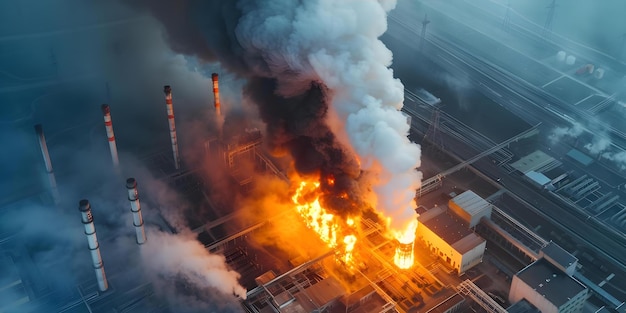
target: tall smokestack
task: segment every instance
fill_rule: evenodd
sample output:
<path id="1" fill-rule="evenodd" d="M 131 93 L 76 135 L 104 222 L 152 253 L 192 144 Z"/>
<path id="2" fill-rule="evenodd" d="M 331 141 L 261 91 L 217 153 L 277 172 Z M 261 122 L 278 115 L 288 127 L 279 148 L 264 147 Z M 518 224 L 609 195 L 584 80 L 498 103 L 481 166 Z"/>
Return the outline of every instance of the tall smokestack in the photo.
<path id="1" fill-rule="evenodd" d="M 130 202 L 131 206 L 131 211 L 133 215 L 133 225 L 136 231 L 136 237 L 137 244 L 141 245 L 146 242 L 146 237 L 143 225 L 143 220 L 141 212 L 141 208 L 139 200 L 136 180 L 133 178 L 128 178 L 126 182 L 126 186 L 128 191 L 128 198 Z"/>
<path id="2" fill-rule="evenodd" d="M 99 249 L 99 245 L 97 239 L 95 227 L 93 221 L 90 204 L 88 200 L 82 199 L 79 203 L 79 209 L 81 213 L 82 221 L 85 228 L 85 233 L 87 237 L 88 243 L 93 265 L 98 283 L 98 287 L 100 291 L 106 291 L 108 288 L 108 284 L 105 273 L 104 268 Z"/>
<path id="3" fill-rule="evenodd" d="M 34 126 L 39 142 L 47 173 L 51 191 L 54 203 L 58 205 L 59 199 L 59 195 L 58 191 L 55 177 L 51 163 L 51 161 L 48 150 L 44 135 L 42 125 L 38 124 Z"/>
<path id="4" fill-rule="evenodd" d="M 115 167 L 117 171 L 119 166 L 119 161 L 117 149 L 112 124 L 110 109 L 109 105 L 103 103 L 102 108 L 104 118 L 104 122 L 106 130 L 109 143 L 112 160 Z"/>
<path id="5" fill-rule="evenodd" d="M 178 169 L 180 168 L 180 159 L 178 150 L 177 139 L 174 114 L 172 100 L 171 87 L 167 84 L 164 88 L 169 125 L 171 141 L 173 153 L 175 168 Z"/>
<path id="6" fill-rule="evenodd" d="M 213 72 L 212 77 L 213 87 L 214 99 L 214 103 L 216 115 L 219 118 L 221 114 L 220 105 L 219 89 L 218 74 Z"/>

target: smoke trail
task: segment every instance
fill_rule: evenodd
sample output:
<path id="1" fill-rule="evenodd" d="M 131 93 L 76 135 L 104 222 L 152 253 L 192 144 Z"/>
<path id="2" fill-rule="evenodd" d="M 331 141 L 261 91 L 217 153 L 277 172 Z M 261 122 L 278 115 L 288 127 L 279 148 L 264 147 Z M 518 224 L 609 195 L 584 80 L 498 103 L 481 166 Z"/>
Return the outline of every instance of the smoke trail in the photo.
<path id="1" fill-rule="evenodd" d="M 582 124 L 578 123 L 573 123 L 571 127 L 558 127 L 554 129 L 548 138 L 552 144 L 555 144 L 563 138 L 568 137 L 575 138 L 582 134 L 584 130 Z"/>
<path id="2" fill-rule="evenodd" d="M 412 211 L 414 191 L 419 185 L 421 174 L 414 169 L 420 165 L 420 148 L 406 138 L 410 127 L 400 112 L 403 100 L 403 86 L 388 67 L 392 60 L 392 54 L 378 38 L 386 31 L 386 13 L 395 7 L 395 1 L 334 1 L 330 0 L 304 1 L 281 0 L 267 1 L 244 0 L 236 1 L 180 1 L 175 4 L 145 0 L 140 2 L 164 23 L 173 48 L 182 53 L 196 55 L 206 60 L 218 60 L 225 67 L 247 78 L 246 94 L 259 106 L 260 115 L 267 124 L 267 139 L 274 152 L 289 152 L 294 159 L 296 169 L 301 173 L 320 172 L 324 175 L 341 176 L 347 183 L 333 185 L 357 199 L 362 192 L 357 186 L 359 171 L 354 154 L 358 155 L 362 170 L 369 172 L 377 199 L 377 208 L 392 216 L 408 216 Z M 341 213 L 343 208 L 335 207 Z"/>

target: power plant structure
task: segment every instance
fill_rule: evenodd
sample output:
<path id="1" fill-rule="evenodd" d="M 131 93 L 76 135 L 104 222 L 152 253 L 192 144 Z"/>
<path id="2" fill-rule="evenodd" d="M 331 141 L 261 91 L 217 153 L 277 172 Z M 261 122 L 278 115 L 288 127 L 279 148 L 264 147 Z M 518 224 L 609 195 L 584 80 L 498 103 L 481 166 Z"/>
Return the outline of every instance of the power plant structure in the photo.
<path id="1" fill-rule="evenodd" d="M 112 121 L 110 107 L 108 104 L 103 104 L 101 108 L 103 113 L 105 127 L 109 144 L 110 152 L 113 165 L 117 172 L 119 169 L 119 160 L 116 142 L 112 124 Z"/>
<path id="2" fill-rule="evenodd" d="M 54 173 L 47 145 L 43 131 L 43 128 L 41 124 L 35 125 L 35 129 L 39 143 L 45 166 L 49 184 L 52 197 L 54 202 L 57 203 L 59 202 L 60 198 Z"/>
<path id="3" fill-rule="evenodd" d="M 132 216 L 133 214 L 133 226 L 135 227 L 136 235 L 136 242 L 140 245 L 146 243 L 146 236 L 144 228 L 144 224 L 139 199 L 136 180 L 133 178 L 128 178 L 126 181 L 126 187 L 128 191 L 128 200 L 130 201 Z"/>
<path id="4" fill-rule="evenodd" d="M 249 312 L 341 312 L 358 313 L 381 312 L 458 312 L 472 308 L 489 312 L 522 312 L 512 310 L 521 306 L 528 312 L 568 306 L 570 312 L 578 312 L 592 290 L 597 292 L 598 287 L 589 285 L 582 274 L 575 271 L 577 259 L 559 246 L 540 237 L 495 206 L 471 190 L 452 195 L 448 201 L 430 208 L 416 208 L 415 226 L 403 236 L 396 238 L 390 236 L 384 222 L 373 214 L 343 221 L 324 211 L 316 217 L 294 210 L 248 220 L 238 228 L 228 222 L 251 214 L 240 209 L 227 210 L 217 209 L 219 200 L 212 199 L 203 188 L 207 185 L 180 161 L 173 113 L 171 86 L 164 86 L 172 150 L 177 171 L 163 178 L 200 206 L 208 207 L 207 219 L 194 221 L 190 227 L 209 253 L 222 254 L 227 265 L 241 275 L 239 282 L 247 291 L 245 299 L 238 299 L 243 309 Z M 122 313 L 155 307 L 154 312 L 170 312 L 151 283 L 138 280 L 135 287 L 123 288 L 116 283 L 123 274 L 109 272 L 111 287 L 104 270 L 103 257 L 107 258 L 105 241 L 101 255 L 89 201 L 81 200 L 79 206 L 96 278 L 95 287 L 78 286 L 79 298 L 74 298 L 77 304 L 97 313 L 113 306 Z M 227 171 L 229 177 L 245 196 L 254 179 L 253 172 L 267 173 L 289 183 L 288 177 L 263 150 L 261 130 L 244 128 L 234 135 L 226 135 L 221 129 L 218 135 L 205 141 L 205 155 Z M 316 246 L 321 252 L 311 256 L 288 247 L 260 247 L 255 239 L 275 229 L 288 226 L 296 228 L 315 237 L 302 244 L 301 238 L 288 238 L 295 245 Z M 128 178 L 125 185 L 132 217 L 137 254 L 146 249 L 147 237 L 135 178 Z M 486 255 L 487 242 L 503 247 L 523 263 L 523 267 L 511 270 Z M 507 296 L 499 296 L 481 286 L 481 277 L 498 280 L 491 272 L 494 267 L 513 281 Z M 106 131 L 114 167 L 119 168 L 109 105 L 103 105 Z M 47 173 L 53 175 L 50 160 L 39 124 L 37 129 Z M 213 79 L 216 118 L 220 115 L 218 77 L 215 73 Z M 472 159 L 443 173 L 439 180 L 462 167 L 476 161 Z M 562 301 L 558 290 L 568 287 L 570 300 Z M 158 228 L 175 231 L 165 220 Z M 551 283 L 538 287 L 539 279 L 551 279 Z M 508 143 L 504 142 L 492 149 L 500 149 Z M 323 236 L 332 236 L 332 245 Z M 606 301 L 618 302 L 608 297 Z"/>
<path id="5" fill-rule="evenodd" d="M 89 201 L 84 199 L 79 202 L 79 210 L 81 213 L 81 217 L 85 230 L 85 235 L 87 236 L 88 244 L 92 260 L 93 266 L 96 275 L 99 291 L 106 291 L 108 288 L 108 282 L 106 276 L 102 259 L 100 252 L 98 240 L 96 234 L 96 230 L 93 221 L 93 217 Z"/>
<path id="6" fill-rule="evenodd" d="M 180 159 L 178 147 L 178 143 L 175 123 L 175 119 L 173 106 L 172 99 L 172 88 L 167 84 L 164 88 L 165 98 L 166 102 L 167 114 L 169 125 L 170 136 L 172 147 L 175 168 L 177 171 L 180 167 Z"/>

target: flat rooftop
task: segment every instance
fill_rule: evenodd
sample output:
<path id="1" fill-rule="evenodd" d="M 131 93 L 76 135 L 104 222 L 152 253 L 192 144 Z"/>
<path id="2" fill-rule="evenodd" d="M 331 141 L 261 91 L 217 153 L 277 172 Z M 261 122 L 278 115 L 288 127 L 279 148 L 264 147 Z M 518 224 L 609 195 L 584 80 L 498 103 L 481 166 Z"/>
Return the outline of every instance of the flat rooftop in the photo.
<path id="1" fill-rule="evenodd" d="M 462 219 L 456 217 L 446 212 L 446 210 L 441 207 L 437 207 L 430 210 L 418 218 L 418 221 L 436 234 L 448 244 L 452 245 L 464 238 L 473 233 Z"/>
<path id="2" fill-rule="evenodd" d="M 470 190 L 468 190 L 455 197 L 451 201 L 453 202 L 461 208 L 471 216 L 477 215 L 482 212 L 490 206 L 490 203 L 485 200 L 474 192 Z"/>
<path id="3" fill-rule="evenodd" d="M 523 269 L 516 274 L 522 281 L 542 295 L 552 303 L 559 307 L 586 289 L 587 289 L 582 283 L 566 274 L 546 260 L 542 258 Z"/>
<path id="4" fill-rule="evenodd" d="M 541 250 L 542 253 L 550 258 L 563 267 L 567 268 L 579 260 L 573 255 L 565 250 L 557 244 L 551 241 Z"/>

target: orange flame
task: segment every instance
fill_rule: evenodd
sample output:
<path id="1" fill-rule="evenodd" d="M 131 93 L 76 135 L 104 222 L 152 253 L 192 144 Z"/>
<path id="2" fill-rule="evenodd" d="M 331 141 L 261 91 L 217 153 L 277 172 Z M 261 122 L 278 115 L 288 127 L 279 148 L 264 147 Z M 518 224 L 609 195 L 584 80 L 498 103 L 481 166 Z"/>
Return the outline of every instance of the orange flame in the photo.
<path id="1" fill-rule="evenodd" d="M 416 230 L 418 225 L 417 220 L 413 219 L 407 226 L 404 231 L 395 233 L 395 236 L 399 243 L 399 245 L 396 249 L 394 258 L 394 262 L 399 268 L 403 269 L 407 269 L 412 267 L 414 263 L 414 251 L 413 251 L 416 234 Z"/>
<path id="2" fill-rule="evenodd" d="M 357 240 L 356 236 L 352 235 L 345 236 L 342 242 L 338 241 L 338 237 L 343 231 L 340 226 L 341 224 L 335 216 L 324 209 L 319 202 L 319 189 L 320 183 L 316 182 L 312 183 L 302 181 L 292 197 L 292 200 L 296 206 L 297 212 L 302 216 L 307 227 L 315 231 L 319 236 L 321 240 L 331 248 L 336 248 L 341 244 L 345 245 L 342 260 L 346 263 L 352 262 L 352 252 Z M 354 227 L 355 221 L 349 217 L 345 223 L 348 227 Z M 315 195 L 314 200 L 308 202 L 304 199 L 311 194 Z"/>

